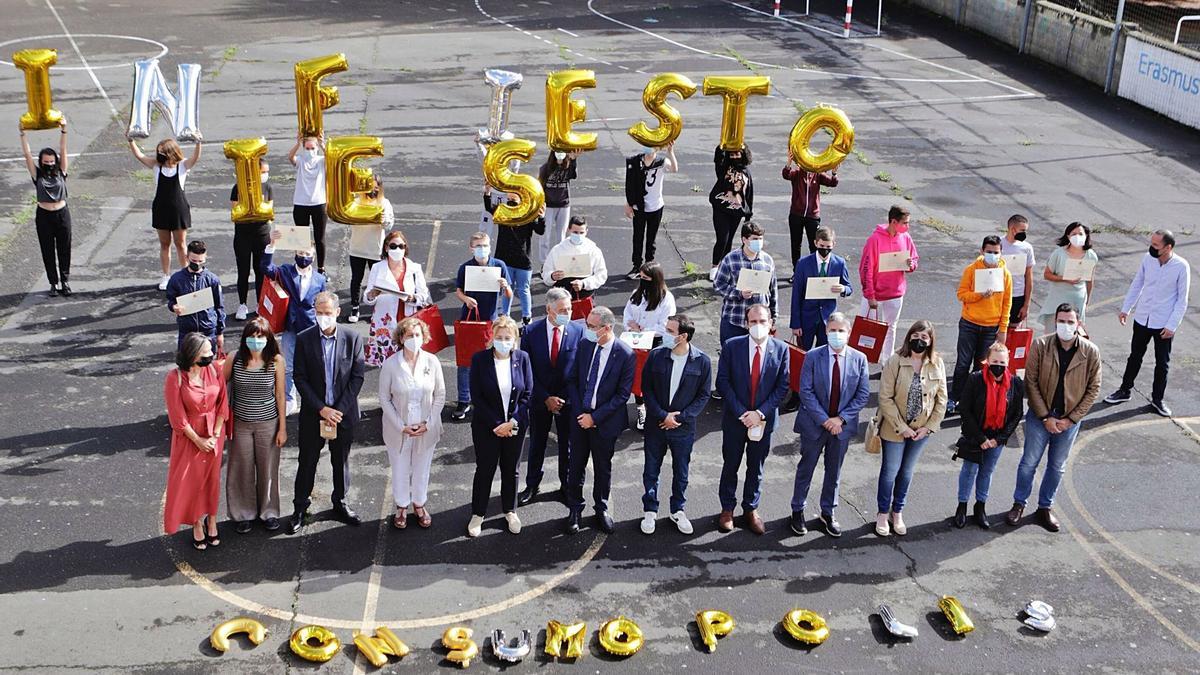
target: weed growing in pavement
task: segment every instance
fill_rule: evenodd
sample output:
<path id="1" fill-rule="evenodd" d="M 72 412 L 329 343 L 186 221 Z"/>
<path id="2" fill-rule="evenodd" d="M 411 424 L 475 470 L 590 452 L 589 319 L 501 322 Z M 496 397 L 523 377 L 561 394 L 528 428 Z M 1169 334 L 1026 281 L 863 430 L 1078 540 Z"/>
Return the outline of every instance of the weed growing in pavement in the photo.
<path id="1" fill-rule="evenodd" d="M 16 225 L 23 225 L 28 223 L 34 218 L 35 210 L 37 206 L 36 196 L 32 194 L 27 195 L 26 203 L 19 208 L 13 210 L 9 215 L 11 221 Z"/>
<path id="2" fill-rule="evenodd" d="M 953 235 L 962 231 L 962 226 L 956 224 L 950 223 L 935 217 L 928 216 L 917 220 L 919 224 L 926 226 L 943 234 L 949 235 Z"/>
<path id="3" fill-rule="evenodd" d="M 874 176 L 875 180 L 886 183 L 891 182 L 892 178 L 889 172 L 881 171 Z"/>
<path id="4" fill-rule="evenodd" d="M 867 156 L 864 152 L 858 149 L 853 149 L 852 153 L 859 163 L 866 166 L 870 166 L 872 162 Z"/>

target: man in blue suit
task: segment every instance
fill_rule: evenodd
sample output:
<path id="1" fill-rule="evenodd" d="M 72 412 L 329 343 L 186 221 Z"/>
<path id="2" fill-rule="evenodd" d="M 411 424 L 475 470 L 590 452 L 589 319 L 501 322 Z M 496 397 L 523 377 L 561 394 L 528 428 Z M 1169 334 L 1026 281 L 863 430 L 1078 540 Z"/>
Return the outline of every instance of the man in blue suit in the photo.
<path id="1" fill-rule="evenodd" d="M 518 494 L 518 505 L 523 506 L 531 502 L 539 494 L 549 433 L 552 426 L 557 429 L 558 459 L 558 471 L 562 502 L 566 502 L 568 479 L 573 402 L 567 399 L 567 380 L 573 371 L 579 344 L 583 334 L 583 328 L 579 323 L 571 322 L 571 295 L 564 288 L 551 288 L 546 295 L 547 316 L 534 322 L 526 329 L 521 341 L 521 350 L 528 354 L 533 368 L 534 387 L 530 408 L 529 453 L 525 489 Z"/>
<path id="2" fill-rule="evenodd" d="M 757 512 L 760 499 L 764 464 L 769 453 L 772 434 L 777 424 L 778 408 L 788 391 L 789 377 L 789 362 L 787 345 L 769 335 L 773 324 L 769 308 L 762 304 L 753 304 L 746 311 L 746 322 L 749 334 L 728 339 L 722 347 L 716 385 L 723 398 L 723 465 L 719 488 L 719 496 L 722 510 L 718 518 L 718 527 L 723 533 L 732 531 L 739 468 L 744 454 L 747 468 L 742 501 L 746 527 L 759 536 L 766 531 Z"/>
<path id="3" fill-rule="evenodd" d="M 817 227 L 814 239 L 815 252 L 800 258 L 795 265 L 791 310 L 791 325 L 796 344 L 806 351 L 826 344 L 825 322 L 831 314 L 837 310 L 837 299 L 806 299 L 808 279 L 814 277 L 834 277 L 839 281 L 830 289 L 841 297 L 849 297 L 853 291 L 845 259 L 832 253 L 835 243 L 835 233 L 829 226 Z M 799 407 L 799 396 L 794 391 L 782 407 L 784 413 L 795 412 Z"/>
<path id="4" fill-rule="evenodd" d="M 578 532 L 584 503 L 583 490 L 588 460 L 592 457 L 594 473 L 593 498 L 600 529 L 607 533 L 613 533 L 614 525 L 608 509 L 612 461 L 616 440 L 628 426 L 627 402 L 630 396 L 634 377 L 635 357 L 631 347 L 616 339 L 614 328 L 616 320 L 610 309 L 598 306 L 586 317 L 585 343 L 581 345 L 568 385 L 568 399 L 572 404 L 575 417 L 571 437 L 568 504 L 570 510 L 566 530 L 570 535 Z"/>
<path id="5" fill-rule="evenodd" d="M 824 453 L 824 476 L 820 500 L 822 526 L 831 537 L 840 537 L 841 530 L 836 518 L 841 469 L 849 443 L 857 431 L 859 415 L 869 398 L 869 378 L 866 356 L 848 345 L 851 323 L 841 312 L 833 312 L 826 321 L 827 344 L 807 353 L 802 369 L 800 387 L 801 408 L 797 415 L 794 430 L 799 436 L 800 456 L 796 471 L 790 527 L 798 536 L 807 533 L 804 510 L 810 485 L 817 461 Z"/>
<path id="6" fill-rule="evenodd" d="M 285 387 L 287 394 L 286 414 L 291 415 L 299 410 L 300 403 L 293 380 L 296 336 L 299 332 L 316 325 L 314 298 L 326 289 L 326 277 L 312 267 L 314 259 L 314 248 L 296 252 L 293 264 L 273 265 L 274 244 L 266 247 L 260 260 L 260 274 L 271 279 L 282 287 L 289 297 L 288 310 L 284 332 L 280 336 L 286 366 Z M 272 242 L 276 241 L 283 235 L 277 230 L 272 232 Z"/>
<path id="7" fill-rule="evenodd" d="M 690 535 L 694 530 L 684 511 L 690 461 L 695 437 L 695 423 L 710 398 L 711 378 L 711 360 L 705 353 L 690 344 L 696 329 L 693 323 L 686 315 L 678 314 L 667 319 L 663 346 L 651 351 L 643 368 L 642 387 L 648 418 L 644 433 L 644 516 L 640 527 L 644 534 L 654 533 L 659 502 L 658 495 L 659 475 L 666 451 L 671 451 L 673 473 L 670 503 L 670 517 L 680 532 Z"/>

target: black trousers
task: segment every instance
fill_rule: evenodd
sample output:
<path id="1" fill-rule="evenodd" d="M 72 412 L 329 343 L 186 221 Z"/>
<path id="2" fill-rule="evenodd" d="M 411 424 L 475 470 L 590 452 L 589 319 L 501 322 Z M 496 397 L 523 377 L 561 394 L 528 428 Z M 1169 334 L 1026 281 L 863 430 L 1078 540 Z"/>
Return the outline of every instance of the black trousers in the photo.
<path id="1" fill-rule="evenodd" d="M 513 437 L 501 438 L 486 429 L 477 429 L 472 427 L 472 437 L 476 459 L 476 466 L 472 489 L 472 514 L 481 517 L 486 515 L 492 482 L 498 467 L 500 471 L 501 487 L 501 510 L 505 513 L 516 511 L 520 458 L 525 434 L 521 433 Z"/>
<path id="2" fill-rule="evenodd" d="M 261 259 L 264 248 L 270 243 L 270 226 L 266 224 L 235 224 L 235 228 L 233 243 L 237 269 L 237 291 L 240 304 L 247 304 L 250 272 L 254 271 L 255 281 L 256 299 L 261 298 L 263 280 L 259 272 Z"/>
<path id="3" fill-rule="evenodd" d="M 1122 390 L 1132 390 L 1150 341 L 1154 341 L 1155 361 L 1155 368 L 1152 387 L 1152 401 L 1162 403 L 1167 383 L 1173 339 L 1166 339 L 1161 336 L 1162 329 L 1151 329 L 1135 321 L 1133 325 L 1133 334 L 1131 340 L 1131 348 L 1121 386 Z"/>
<path id="4" fill-rule="evenodd" d="M 583 492 L 589 458 L 591 459 L 595 474 L 593 484 L 593 503 L 597 513 L 608 511 L 613 459 L 616 439 L 602 436 L 596 428 L 584 430 L 573 422 L 572 428 L 569 476 L 569 490 L 567 494 L 567 506 L 573 514 L 580 514 L 585 506 Z M 628 414 L 622 411 L 617 414 Z"/>
<path id="5" fill-rule="evenodd" d="M 797 262 L 804 255 L 803 242 L 807 241 L 808 253 L 812 253 L 816 251 L 815 242 L 816 229 L 820 226 L 820 218 L 808 217 L 790 212 L 788 220 L 790 233 L 791 269 L 794 270 Z"/>
<path id="6" fill-rule="evenodd" d="M 53 286 L 68 282 L 70 269 L 71 257 L 72 228 L 69 207 L 65 206 L 57 211 L 46 210 L 40 207 L 36 208 L 35 221 L 41 255 L 48 281 Z"/>
<path id="7" fill-rule="evenodd" d="M 663 214 L 663 207 L 655 211 L 645 212 L 635 209 L 633 217 L 633 242 L 632 261 L 635 268 L 639 267 L 643 262 L 643 240 L 644 242 L 644 262 L 651 262 L 655 260 L 656 246 L 656 238 Z"/>
<path id="8" fill-rule="evenodd" d="M 743 215 L 741 211 L 731 212 L 723 209 L 713 208 L 713 222 L 716 239 L 712 251 L 712 266 L 719 265 L 724 256 L 731 250 L 735 236 L 738 231 Z"/>
<path id="9" fill-rule="evenodd" d="M 350 303 L 352 307 L 358 307 L 361 300 L 361 291 L 362 285 L 367 269 L 373 262 L 367 259 L 354 256 L 350 256 L 351 277 L 350 288 Z"/>
<path id="10" fill-rule="evenodd" d="M 326 217 L 325 205 L 295 205 L 292 210 L 295 226 L 311 226 L 313 230 L 313 236 L 318 270 L 323 270 L 325 266 L 325 250 Z"/>
<path id="11" fill-rule="evenodd" d="M 544 474 L 543 470 L 550 431 L 552 426 L 557 429 L 558 462 L 557 469 L 561 491 L 565 500 L 568 483 L 571 427 L 574 417 L 571 408 L 564 406 L 559 415 L 554 415 L 545 408 L 544 401 L 532 401 L 530 415 L 529 451 L 526 478 L 526 487 L 530 489 L 538 489 Z"/>
<path id="12" fill-rule="evenodd" d="M 349 453 L 353 438 L 353 427 L 338 425 L 336 439 L 327 441 L 320 436 L 320 418 L 314 414 L 308 415 L 302 414 L 299 421 L 299 463 L 294 486 L 294 508 L 296 513 L 304 513 L 312 503 L 310 498 L 315 482 L 315 476 L 322 449 L 328 444 L 334 489 L 332 495 L 332 503 L 335 508 L 347 508 L 346 495 L 350 486 Z"/>
<path id="13" fill-rule="evenodd" d="M 1022 309 L 1025 305 L 1027 301 L 1027 295 L 1023 295 L 1018 297 L 1013 297 L 1012 300 L 1009 321 L 1009 326 L 1016 328 L 1020 321 L 1019 317 Z"/>

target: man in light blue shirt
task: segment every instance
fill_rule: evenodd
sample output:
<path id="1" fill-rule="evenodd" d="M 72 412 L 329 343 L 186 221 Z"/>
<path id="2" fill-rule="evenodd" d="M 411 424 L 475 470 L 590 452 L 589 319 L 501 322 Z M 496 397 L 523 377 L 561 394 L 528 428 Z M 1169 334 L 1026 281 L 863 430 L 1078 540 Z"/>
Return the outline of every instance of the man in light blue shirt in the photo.
<path id="1" fill-rule="evenodd" d="M 1143 259 L 1123 303 L 1119 319 L 1124 326 L 1131 317 L 1134 321 L 1130 353 L 1120 388 L 1104 399 L 1106 403 L 1115 404 L 1128 401 L 1149 343 L 1153 338 L 1156 362 L 1152 386 L 1151 407 L 1161 416 L 1170 417 L 1172 413 L 1164 401 L 1173 338 L 1181 322 L 1187 306 L 1190 281 L 1190 266 L 1182 257 L 1174 254 L 1175 238 L 1172 232 L 1164 229 L 1153 233 L 1147 255 Z"/>

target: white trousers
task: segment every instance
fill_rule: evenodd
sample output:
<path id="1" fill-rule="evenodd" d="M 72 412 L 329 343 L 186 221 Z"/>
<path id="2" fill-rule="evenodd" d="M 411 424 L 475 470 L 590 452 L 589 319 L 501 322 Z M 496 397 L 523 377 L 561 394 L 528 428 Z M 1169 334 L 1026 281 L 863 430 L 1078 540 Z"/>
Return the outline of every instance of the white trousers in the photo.
<path id="1" fill-rule="evenodd" d="M 546 207 L 545 212 L 545 233 L 539 236 L 538 250 L 540 258 L 538 263 L 544 263 L 547 259 L 552 248 L 566 238 L 567 229 L 570 217 L 570 205 L 559 208 Z"/>
<path id="2" fill-rule="evenodd" d="M 880 364 L 885 363 L 895 351 L 896 331 L 904 300 L 903 296 L 895 299 L 878 301 L 878 316 L 870 317 L 888 323 L 888 330 L 886 334 L 880 355 Z M 860 306 L 859 315 L 867 315 L 869 308 L 869 302 L 864 298 Z"/>
<path id="3" fill-rule="evenodd" d="M 437 441 L 433 435 L 427 432 L 424 436 L 417 438 L 405 437 L 399 448 L 387 447 L 392 473 L 392 489 L 395 505 L 399 507 L 407 507 L 411 505 L 424 506 L 426 502 L 432 460 Z"/>

